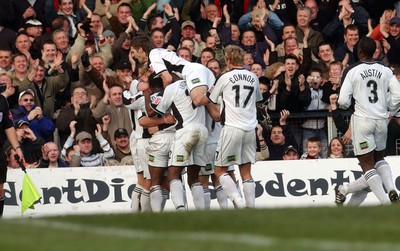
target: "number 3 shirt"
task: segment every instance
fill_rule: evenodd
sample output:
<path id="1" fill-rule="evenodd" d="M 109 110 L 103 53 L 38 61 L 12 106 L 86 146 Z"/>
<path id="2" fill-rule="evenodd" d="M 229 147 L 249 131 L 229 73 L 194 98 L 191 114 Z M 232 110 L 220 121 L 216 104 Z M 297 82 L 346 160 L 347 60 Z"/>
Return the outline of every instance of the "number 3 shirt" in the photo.
<path id="1" fill-rule="evenodd" d="M 256 102 L 261 101 L 262 97 L 259 88 L 259 81 L 257 76 L 253 73 L 243 68 L 235 68 L 221 75 L 218 79 L 208 95 L 211 102 L 216 103 L 220 95 L 222 99 L 221 116 L 221 125 L 227 125 L 245 130 L 254 130 L 258 122 L 257 121 Z"/>
<path id="2" fill-rule="evenodd" d="M 399 109 L 400 105 L 400 86 L 399 82 L 394 75 L 391 69 L 377 62 L 361 62 L 361 61 L 349 67 L 344 71 L 342 79 L 342 85 L 338 101 L 340 108 L 347 109 L 351 104 L 351 98 L 354 97 L 355 101 L 355 110 L 354 114 L 361 117 L 376 119 L 388 118 L 389 114 L 388 110 L 393 111 Z"/>

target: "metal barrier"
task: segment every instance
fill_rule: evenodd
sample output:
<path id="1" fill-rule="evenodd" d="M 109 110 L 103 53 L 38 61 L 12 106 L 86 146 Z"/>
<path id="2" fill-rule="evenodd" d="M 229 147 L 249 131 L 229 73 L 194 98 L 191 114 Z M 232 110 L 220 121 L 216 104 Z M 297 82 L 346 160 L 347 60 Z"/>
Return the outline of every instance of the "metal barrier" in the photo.
<path id="1" fill-rule="evenodd" d="M 292 130 L 292 132 L 295 136 L 298 144 L 301 149 L 303 142 L 302 133 L 302 125 L 306 120 L 311 119 L 326 119 L 325 128 L 327 136 L 328 145 L 332 138 L 337 137 L 341 137 L 343 133 L 340 133 L 336 127 L 329 111 L 306 111 L 308 112 L 291 113 L 287 120 L 287 124 L 289 125 Z M 279 113 L 271 113 L 270 116 L 273 124 L 278 124 L 280 115 Z M 346 147 L 346 152 L 347 156 L 353 156 L 353 146 L 349 143 Z M 350 121 L 350 117 L 352 113 L 349 111 L 343 111 L 342 114 L 345 120 L 348 122 Z M 398 149 L 400 153 L 400 141 Z"/>

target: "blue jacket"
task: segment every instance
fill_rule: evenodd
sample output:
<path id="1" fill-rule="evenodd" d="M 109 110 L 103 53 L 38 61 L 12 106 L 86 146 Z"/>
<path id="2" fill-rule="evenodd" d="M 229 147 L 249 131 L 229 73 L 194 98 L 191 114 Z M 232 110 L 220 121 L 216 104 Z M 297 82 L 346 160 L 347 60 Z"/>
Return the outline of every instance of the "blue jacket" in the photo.
<path id="1" fill-rule="evenodd" d="M 52 139 L 53 133 L 55 130 L 55 126 L 52 120 L 44 116 L 40 119 L 39 120 L 36 116 L 33 120 L 29 121 L 28 116 L 29 112 L 26 110 L 24 106 L 20 105 L 17 109 L 12 109 L 11 112 L 13 116 L 13 120 L 15 125 L 19 120 L 23 120 L 26 121 L 30 123 L 30 128 L 34 133 L 36 137 L 40 137 L 44 139 L 46 142 Z M 35 105 L 31 108 L 33 109 L 36 107 Z"/>

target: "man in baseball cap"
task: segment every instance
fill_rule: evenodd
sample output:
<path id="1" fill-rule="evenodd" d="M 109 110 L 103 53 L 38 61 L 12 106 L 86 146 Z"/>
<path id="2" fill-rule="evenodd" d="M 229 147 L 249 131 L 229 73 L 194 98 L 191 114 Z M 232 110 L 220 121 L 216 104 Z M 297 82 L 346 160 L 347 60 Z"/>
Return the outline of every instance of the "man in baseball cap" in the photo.
<path id="1" fill-rule="evenodd" d="M 19 101 L 24 97 L 22 96 L 28 95 L 28 94 L 32 96 L 33 99 L 35 95 L 34 93 L 31 89 L 27 89 L 27 90 L 21 92 L 19 95 L 18 101 Z"/>
<path id="2" fill-rule="evenodd" d="M 298 150 L 292 145 L 290 145 L 286 147 L 283 153 L 282 159 L 283 158 L 285 160 L 298 160 L 299 158 Z"/>
<path id="3" fill-rule="evenodd" d="M 398 24 L 396 25 L 400 26 L 400 17 L 396 16 L 392 17 L 389 24 L 391 25 L 394 24 Z"/>
<path id="4" fill-rule="evenodd" d="M 76 139 L 75 137 L 77 143 L 86 139 L 91 141 L 92 139 L 91 133 L 90 135 L 88 132 L 84 131 L 80 132 L 76 137 Z"/>
<path id="5" fill-rule="evenodd" d="M 26 121 L 22 120 L 20 120 L 15 124 L 15 128 L 20 128 L 24 125 L 27 125 L 28 129 L 30 124 L 30 123 Z"/>
<path id="6" fill-rule="evenodd" d="M 25 30 L 32 42 L 35 38 L 36 38 L 42 35 L 43 27 L 42 23 L 40 21 L 33 19 L 29 19 L 31 20 L 26 21 L 25 26 Z"/>
<path id="7" fill-rule="evenodd" d="M 190 21 L 186 21 L 182 23 L 181 28 L 182 29 L 183 29 L 188 26 L 192 27 L 194 30 L 196 28 L 194 22 Z"/>
<path id="8" fill-rule="evenodd" d="M 115 129 L 114 135 L 115 145 L 114 149 L 115 155 L 115 159 L 121 163 L 124 158 L 128 157 L 128 158 L 132 156 L 131 153 L 129 141 L 129 135 L 128 131 L 124 128 L 120 128 L 116 130 Z"/>
<path id="9" fill-rule="evenodd" d="M 120 138 L 121 136 L 125 136 L 129 137 L 129 135 L 128 131 L 124 128 L 120 128 L 116 130 L 114 134 L 114 139 Z"/>
<path id="10" fill-rule="evenodd" d="M 397 40 L 400 36 L 400 17 L 395 16 L 391 18 L 389 24 L 389 33 L 393 38 Z M 388 55 L 389 57 L 389 53 L 390 55 L 392 51 L 394 51 L 392 47 L 392 50 L 389 50 Z"/>

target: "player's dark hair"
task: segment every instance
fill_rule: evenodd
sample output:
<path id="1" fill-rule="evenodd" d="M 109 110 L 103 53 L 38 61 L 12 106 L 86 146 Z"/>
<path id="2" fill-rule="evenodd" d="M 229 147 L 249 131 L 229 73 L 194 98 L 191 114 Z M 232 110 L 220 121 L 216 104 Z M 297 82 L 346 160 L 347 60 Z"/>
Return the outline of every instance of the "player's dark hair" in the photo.
<path id="1" fill-rule="evenodd" d="M 370 58 L 372 58 L 374 53 L 376 49 L 376 45 L 375 41 L 371 38 L 369 37 L 363 37 L 359 42 L 359 48 L 364 56 Z"/>
<path id="2" fill-rule="evenodd" d="M 161 91 L 163 88 L 163 82 L 160 76 L 157 76 L 154 71 L 148 78 L 149 83 L 149 87 L 156 92 Z"/>
<path id="3" fill-rule="evenodd" d="M 132 38 L 131 45 L 132 48 L 137 50 L 141 48 L 145 51 L 147 55 L 148 55 L 153 48 L 152 44 L 150 41 L 149 37 L 145 36 L 137 36 Z"/>

